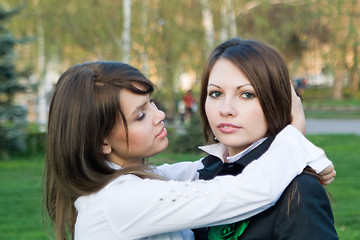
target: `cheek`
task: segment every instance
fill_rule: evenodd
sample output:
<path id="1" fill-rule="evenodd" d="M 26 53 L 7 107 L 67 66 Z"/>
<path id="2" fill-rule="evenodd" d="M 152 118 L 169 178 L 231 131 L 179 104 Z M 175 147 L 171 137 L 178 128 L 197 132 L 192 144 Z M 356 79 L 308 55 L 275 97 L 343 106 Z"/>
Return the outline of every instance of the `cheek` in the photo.
<path id="1" fill-rule="evenodd" d="M 114 143 L 119 142 L 126 142 L 126 132 L 124 128 L 124 127 L 117 125 L 112 131 L 108 137 L 108 139 Z"/>
<path id="2" fill-rule="evenodd" d="M 208 99 L 205 103 L 205 113 L 207 117 L 209 122 L 211 123 L 214 119 L 213 119 L 215 115 L 216 111 L 216 108 L 214 104 L 209 103 Z"/>
<path id="3" fill-rule="evenodd" d="M 267 130 L 268 125 L 264 114 L 260 104 L 261 103 L 255 102 L 252 104 L 250 104 L 245 107 L 247 108 L 239 109 L 239 111 L 243 113 L 242 117 L 247 118 L 252 124 L 250 125 L 254 128 L 256 128 L 259 130 L 261 129 L 262 131 L 265 127 Z M 245 115 L 243 114 L 246 113 Z"/>
<path id="4" fill-rule="evenodd" d="M 254 127 L 259 129 L 259 130 L 267 132 L 268 128 L 268 126 L 264 113 L 261 111 L 256 111 L 258 112 L 254 113 L 254 119 L 256 119 L 256 121 L 254 121 L 255 125 Z"/>
<path id="5" fill-rule="evenodd" d="M 130 132 L 129 133 L 129 146 L 135 147 L 135 148 L 140 146 L 144 144 L 144 143 L 150 135 L 147 133 L 143 131 L 142 132 L 140 128 L 136 128 L 138 129 L 133 130 Z"/>

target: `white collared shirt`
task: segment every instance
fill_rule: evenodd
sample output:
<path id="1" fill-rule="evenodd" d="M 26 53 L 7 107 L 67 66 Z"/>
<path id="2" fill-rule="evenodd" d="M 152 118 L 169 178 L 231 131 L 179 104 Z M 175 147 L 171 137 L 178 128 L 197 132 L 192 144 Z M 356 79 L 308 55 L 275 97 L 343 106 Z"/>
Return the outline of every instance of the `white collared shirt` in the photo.
<path id="1" fill-rule="evenodd" d="M 239 153 L 233 156 L 227 156 L 228 152 L 227 148 L 224 144 L 220 143 L 211 144 L 211 145 L 201 146 L 198 148 L 205 152 L 211 155 L 215 156 L 219 158 L 224 162 L 232 163 L 236 161 L 240 158 L 244 156 L 258 146 L 267 139 L 266 137 L 258 140 L 253 143 L 247 148 Z"/>
<path id="2" fill-rule="evenodd" d="M 197 180 L 198 176 L 197 170 L 203 167 L 201 161 L 180 163 L 176 164 L 159 166 L 157 170 L 167 177 L 174 180 L 166 181 L 142 179 L 130 174 L 121 176 L 111 182 L 98 192 L 77 198 L 75 205 L 78 212 L 75 228 L 75 240 L 162 239 L 180 240 L 185 239 L 193 239 L 193 233 L 189 229 L 207 226 L 212 226 L 240 221 L 267 209 L 275 203 L 285 188 L 297 174 L 300 174 L 305 166 L 309 165 L 319 173 L 331 163 L 326 157 L 323 151 L 312 144 L 299 132 L 293 126 L 288 126 L 276 137 L 269 149 L 261 158 L 248 165 L 239 176 L 221 176 L 209 181 Z"/>

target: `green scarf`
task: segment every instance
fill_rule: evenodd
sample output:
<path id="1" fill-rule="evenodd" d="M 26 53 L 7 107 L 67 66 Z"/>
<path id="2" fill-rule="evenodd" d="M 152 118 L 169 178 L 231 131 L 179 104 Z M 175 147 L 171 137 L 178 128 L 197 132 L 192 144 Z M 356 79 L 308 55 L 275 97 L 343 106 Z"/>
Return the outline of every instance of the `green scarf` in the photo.
<path id="1" fill-rule="evenodd" d="M 243 220 L 245 221 L 235 222 L 237 223 L 223 225 L 211 227 L 209 231 L 208 236 L 209 240 L 237 240 L 239 236 L 243 233 L 245 229 L 248 225 L 249 224 L 249 220 Z"/>

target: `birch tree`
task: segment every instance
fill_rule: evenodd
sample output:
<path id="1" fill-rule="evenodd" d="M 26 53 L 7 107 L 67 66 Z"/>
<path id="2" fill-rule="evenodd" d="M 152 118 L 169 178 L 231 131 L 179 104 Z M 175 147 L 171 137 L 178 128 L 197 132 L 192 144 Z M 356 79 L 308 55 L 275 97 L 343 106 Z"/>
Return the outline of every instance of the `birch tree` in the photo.
<path id="1" fill-rule="evenodd" d="M 38 92 L 37 96 L 38 108 L 37 121 L 41 127 L 41 130 L 44 131 L 47 123 L 48 107 L 48 102 L 46 96 L 48 92 L 49 91 L 47 82 L 45 77 L 46 73 L 45 71 L 46 67 L 45 60 L 45 42 L 43 25 L 42 24 L 41 20 L 40 18 L 37 24 L 37 36 L 38 54 L 37 63 L 38 69 L 37 73 L 38 85 Z"/>
<path id="2" fill-rule="evenodd" d="M 237 33 L 236 20 L 236 18 L 233 5 L 231 0 L 225 0 L 221 6 L 220 13 L 221 11 L 221 19 L 222 24 L 220 32 L 220 41 L 224 41 L 230 38 L 236 37 Z"/>
<path id="3" fill-rule="evenodd" d="M 130 58 L 131 38 L 131 8 L 132 0 L 123 0 L 123 21 L 122 40 L 122 61 L 126 63 L 130 63 Z"/>
<path id="4" fill-rule="evenodd" d="M 204 28 L 206 45 L 206 52 L 210 51 L 210 50 L 214 45 L 215 34 L 214 33 L 214 28 L 213 15 L 209 4 L 209 0 L 200 0 L 200 1 L 202 5 L 202 24 Z"/>

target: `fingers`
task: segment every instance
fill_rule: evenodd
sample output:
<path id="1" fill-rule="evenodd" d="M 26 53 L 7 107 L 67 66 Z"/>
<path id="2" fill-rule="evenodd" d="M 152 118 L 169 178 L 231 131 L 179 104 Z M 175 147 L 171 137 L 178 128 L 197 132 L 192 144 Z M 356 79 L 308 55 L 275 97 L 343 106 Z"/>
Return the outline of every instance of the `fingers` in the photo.
<path id="1" fill-rule="evenodd" d="M 305 135 L 306 127 L 305 115 L 303 109 L 302 102 L 301 104 L 301 99 L 297 96 L 293 86 L 291 84 L 292 110 L 291 108 L 292 121 L 291 125 L 292 125 L 298 129 L 301 133 Z"/>
<path id="2" fill-rule="evenodd" d="M 331 184 L 334 180 L 334 178 L 332 178 L 326 181 L 321 181 L 319 182 L 323 185 L 327 185 Z"/>
<path id="3" fill-rule="evenodd" d="M 292 106 L 294 111 L 299 111 L 303 112 L 303 106 L 301 100 L 302 99 L 298 96 L 297 95 L 293 86 L 292 84 L 291 87 L 291 92 L 293 104 L 293 106 Z"/>
<path id="4" fill-rule="evenodd" d="M 335 169 L 333 164 L 330 165 L 321 172 L 320 175 L 324 175 L 323 176 L 325 175 L 332 174 L 334 171 L 336 176 L 336 174 Z"/>
<path id="5" fill-rule="evenodd" d="M 331 164 L 330 166 L 325 169 L 320 173 L 318 174 L 318 178 L 323 185 L 328 185 L 332 183 L 333 182 L 336 175 L 336 172 L 333 165 Z"/>

